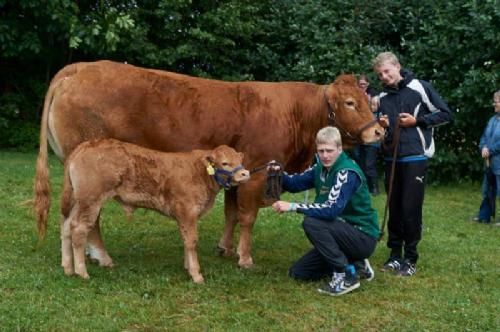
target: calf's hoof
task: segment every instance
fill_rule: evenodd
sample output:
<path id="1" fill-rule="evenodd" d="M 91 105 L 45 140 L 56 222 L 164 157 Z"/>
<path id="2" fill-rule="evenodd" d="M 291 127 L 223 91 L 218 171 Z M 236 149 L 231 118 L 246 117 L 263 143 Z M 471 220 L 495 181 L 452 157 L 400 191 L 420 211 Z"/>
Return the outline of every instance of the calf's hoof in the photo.
<path id="1" fill-rule="evenodd" d="M 254 265 L 253 261 L 251 257 L 246 259 L 242 259 L 240 256 L 240 259 L 238 263 L 238 266 L 241 268 L 248 269 L 253 267 Z"/>
<path id="2" fill-rule="evenodd" d="M 65 275 L 70 276 L 74 275 L 75 273 L 75 272 L 72 266 L 62 266 L 64 270 Z"/>
<path id="3" fill-rule="evenodd" d="M 192 275 L 193 282 L 197 284 L 202 284 L 204 283 L 204 279 L 202 275 L 200 274 L 201 275 L 193 276 Z"/>
<path id="4" fill-rule="evenodd" d="M 104 267 L 110 268 L 114 267 L 114 266 L 113 262 L 111 258 L 107 259 L 104 259 L 100 261 L 99 262 L 99 266 Z"/>

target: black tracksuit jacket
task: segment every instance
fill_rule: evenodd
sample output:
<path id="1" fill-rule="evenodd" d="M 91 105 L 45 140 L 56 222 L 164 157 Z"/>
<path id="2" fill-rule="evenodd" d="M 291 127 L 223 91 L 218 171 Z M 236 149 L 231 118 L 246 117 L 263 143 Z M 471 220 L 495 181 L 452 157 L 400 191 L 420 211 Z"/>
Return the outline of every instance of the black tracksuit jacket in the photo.
<path id="1" fill-rule="evenodd" d="M 452 120 L 452 113 L 448 106 L 439 95 L 429 82 L 424 81 L 413 78 L 413 74 L 405 69 L 400 71 L 403 78 L 399 83 L 397 88 L 393 87 L 385 86 L 382 93 L 380 93 L 380 104 L 379 111 L 381 115 L 388 115 L 390 124 L 386 131 L 383 150 L 385 156 L 391 158 L 393 154 L 392 145 L 392 140 L 394 129 L 394 124 L 400 113 L 408 113 L 413 115 L 417 121 L 417 125 L 413 127 L 401 128 L 397 158 L 411 156 L 424 155 L 431 158 L 434 152 L 433 128 L 446 124 Z"/>

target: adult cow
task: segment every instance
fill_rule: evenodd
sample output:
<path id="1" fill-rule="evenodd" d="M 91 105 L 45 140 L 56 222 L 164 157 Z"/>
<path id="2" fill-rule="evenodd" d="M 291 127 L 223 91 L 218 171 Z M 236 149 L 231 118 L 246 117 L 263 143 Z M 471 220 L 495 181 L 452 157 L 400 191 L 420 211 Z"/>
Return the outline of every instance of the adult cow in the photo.
<path id="1" fill-rule="evenodd" d="M 209 149 L 225 144 L 245 153 L 244 164 L 250 169 L 274 159 L 282 163 L 288 172 L 302 171 L 311 162 L 314 151 L 314 138 L 317 131 L 330 123 L 340 129 L 347 144 L 380 140 L 384 131 L 373 119 L 366 99 L 352 75 L 341 75 L 333 83 L 327 86 L 301 82 L 229 82 L 199 78 L 164 71 L 140 68 L 135 66 L 107 61 L 90 63 L 77 63 L 64 67 L 53 79 L 46 95 L 41 125 L 40 148 L 36 169 L 35 200 L 37 219 L 42 220 L 47 216 L 50 204 L 47 158 L 47 139 L 58 157 L 63 161 L 79 143 L 90 139 L 112 138 L 163 151 L 188 151 L 194 149 Z M 226 256 L 233 254 L 233 233 L 237 222 L 241 228 L 238 249 L 240 267 L 250 267 L 253 263 L 251 252 L 251 233 L 259 208 L 268 204 L 261 199 L 265 175 L 261 172 L 253 175 L 252 180 L 236 189 L 225 192 L 225 228 L 218 245 Z M 89 235 L 90 249 L 103 247 L 98 226 Z M 43 236 L 45 231 L 39 222 L 39 231 Z M 94 258 L 99 259 L 100 253 L 94 253 Z"/>

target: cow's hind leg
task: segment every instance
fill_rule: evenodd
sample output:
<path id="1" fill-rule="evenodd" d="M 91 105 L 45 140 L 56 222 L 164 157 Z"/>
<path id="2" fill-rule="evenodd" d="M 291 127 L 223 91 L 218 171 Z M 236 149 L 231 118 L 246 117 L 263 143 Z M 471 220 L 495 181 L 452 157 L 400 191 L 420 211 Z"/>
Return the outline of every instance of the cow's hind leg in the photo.
<path id="1" fill-rule="evenodd" d="M 86 267 L 85 258 L 85 248 L 89 232 L 95 227 L 96 220 L 99 214 L 100 206 L 96 204 L 94 205 L 82 205 L 77 203 L 75 207 L 76 210 L 74 218 L 71 219 L 70 228 L 71 226 L 71 238 L 73 249 L 75 273 L 84 279 L 88 279 L 89 277 Z"/>
<path id="2" fill-rule="evenodd" d="M 87 253 L 89 257 L 92 261 L 97 261 L 100 266 L 109 267 L 113 267 L 113 262 L 106 249 L 104 243 L 102 239 L 100 225 L 100 215 L 98 215 L 95 225 L 89 232 L 87 241 Z"/>
<path id="3" fill-rule="evenodd" d="M 204 279 L 201 273 L 200 274 L 200 269 L 197 252 L 196 248 L 198 239 L 197 230 L 197 217 L 189 217 L 187 218 L 179 219 L 178 224 L 184 244 L 184 267 L 185 267 L 195 283 L 203 283 Z"/>
<path id="4" fill-rule="evenodd" d="M 233 238 L 235 227 L 238 221 L 237 208 L 237 188 L 232 188 L 224 192 L 224 201 L 225 223 L 224 227 L 223 234 L 218 244 L 219 253 L 223 256 L 234 256 L 235 253 L 233 247 Z"/>

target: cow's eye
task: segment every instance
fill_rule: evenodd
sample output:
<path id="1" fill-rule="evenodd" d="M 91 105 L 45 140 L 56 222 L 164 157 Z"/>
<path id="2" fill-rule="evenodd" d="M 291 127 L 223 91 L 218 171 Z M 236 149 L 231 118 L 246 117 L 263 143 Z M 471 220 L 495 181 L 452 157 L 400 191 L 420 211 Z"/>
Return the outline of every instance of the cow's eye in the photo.
<path id="1" fill-rule="evenodd" d="M 223 161 L 222 166 L 227 166 L 230 164 L 228 162 L 224 162 Z"/>
<path id="2" fill-rule="evenodd" d="M 346 108 L 353 110 L 356 108 L 356 102 L 354 98 L 350 97 L 348 97 L 347 99 L 346 97 L 344 104 Z"/>

